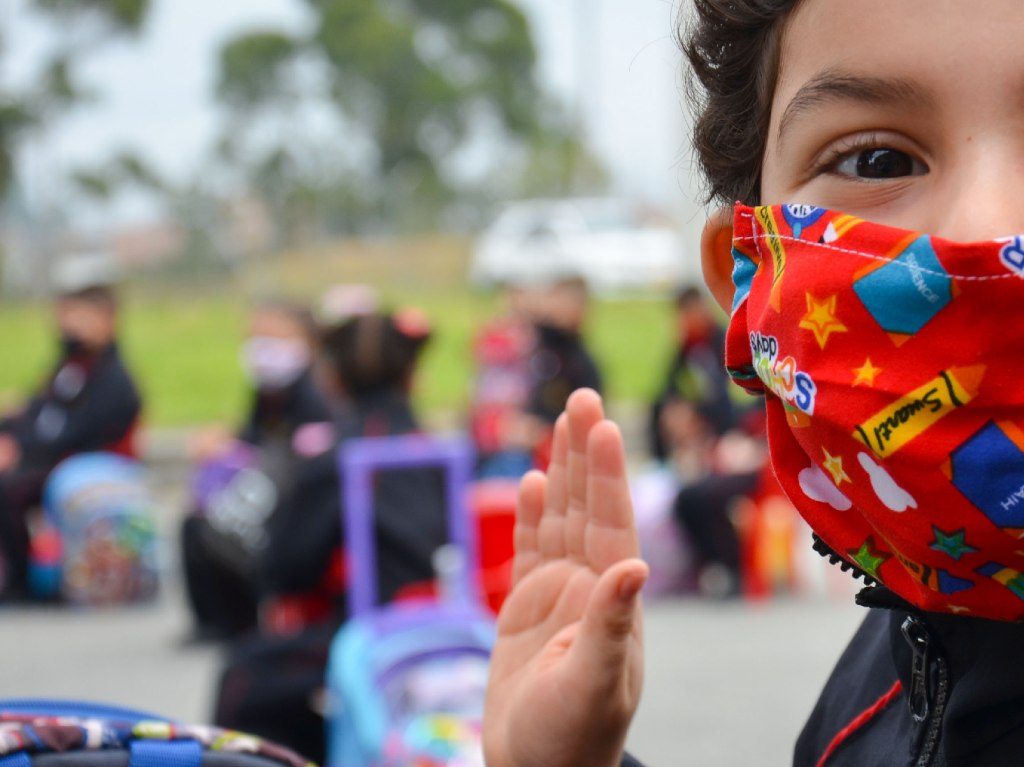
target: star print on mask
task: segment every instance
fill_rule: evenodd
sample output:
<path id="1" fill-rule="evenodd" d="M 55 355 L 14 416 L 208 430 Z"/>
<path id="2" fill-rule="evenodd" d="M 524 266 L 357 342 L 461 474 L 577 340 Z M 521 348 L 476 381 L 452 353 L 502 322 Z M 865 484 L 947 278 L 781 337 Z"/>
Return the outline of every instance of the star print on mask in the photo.
<path id="1" fill-rule="evenodd" d="M 828 471 L 837 487 L 844 482 L 851 482 L 851 479 L 843 467 L 842 456 L 834 456 L 829 453 L 827 449 L 823 448 L 822 449 L 826 459 L 822 464 L 826 471 Z"/>
<path id="2" fill-rule="evenodd" d="M 960 560 L 963 554 L 974 553 L 978 550 L 966 544 L 965 539 L 966 533 L 964 527 L 948 534 L 933 524 L 932 529 L 936 540 L 929 546 L 934 550 L 939 551 L 946 554 L 956 560 Z"/>
<path id="3" fill-rule="evenodd" d="M 882 369 L 874 366 L 869 358 L 866 358 L 864 364 L 859 368 L 851 369 L 855 376 L 852 386 L 864 386 L 873 387 L 875 379 L 882 371 Z"/>
<path id="4" fill-rule="evenodd" d="M 859 549 L 848 550 L 847 554 L 854 563 L 862 570 L 876 580 L 881 581 L 878 571 L 882 565 L 891 558 L 891 554 L 878 550 L 872 537 L 869 536 Z"/>
<path id="5" fill-rule="evenodd" d="M 833 295 L 821 301 L 817 300 L 810 292 L 806 293 L 807 313 L 800 322 L 798 327 L 812 331 L 821 349 L 825 349 L 830 336 L 834 333 L 847 332 L 847 328 L 836 316 L 837 297 Z"/>

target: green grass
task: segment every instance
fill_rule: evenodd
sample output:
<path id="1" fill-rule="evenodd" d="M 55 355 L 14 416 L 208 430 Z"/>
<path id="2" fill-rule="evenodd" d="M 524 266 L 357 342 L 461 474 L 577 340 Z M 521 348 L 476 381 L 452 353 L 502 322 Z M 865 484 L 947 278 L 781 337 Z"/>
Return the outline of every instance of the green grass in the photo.
<path id="1" fill-rule="evenodd" d="M 426 352 L 417 382 L 417 401 L 424 411 L 457 412 L 465 408 L 472 380 L 471 340 L 479 325 L 498 311 L 496 298 L 464 288 L 463 274 L 468 250 L 463 241 L 440 237 L 412 242 L 345 243 L 333 249 L 295 254 L 250 268 L 232 285 L 217 289 L 181 287 L 159 291 L 133 289 L 126 298 L 122 320 L 124 353 L 144 392 L 148 425 L 179 426 L 240 419 L 246 403 L 246 384 L 239 365 L 239 348 L 249 296 L 270 293 L 312 298 L 334 282 L 363 281 L 378 285 L 391 305 L 416 305 L 428 313 L 435 327 L 435 337 Z M 656 387 L 670 349 L 671 324 L 668 305 L 659 301 L 633 299 L 594 302 L 586 334 L 603 370 L 610 399 L 640 401 L 648 399 Z M 0 301 L 0 409 L 13 404 L 45 374 L 55 352 L 48 306 L 37 303 Z"/>

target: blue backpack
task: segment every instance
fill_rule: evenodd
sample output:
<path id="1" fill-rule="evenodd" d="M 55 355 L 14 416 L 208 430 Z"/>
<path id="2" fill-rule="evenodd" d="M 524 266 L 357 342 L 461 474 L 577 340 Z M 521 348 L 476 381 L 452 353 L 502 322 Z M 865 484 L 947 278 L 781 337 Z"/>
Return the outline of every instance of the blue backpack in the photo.
<path id="1" fill-rule="evenodd" d="M 253 736 L 214 727 L 184 725 L 162 717 L 142 712 L 99 704 L 64 701 L 20 699 L 0 701 L 0 767 L 313 767 L 309 762 L 288 749 Z"/>
<path id="2" fill-rule="evenodd" d="M 340 454 L 347 559 L 350 570 L 348 605 L 351 617 L 332 643 L 327 674 L 327 689 L 330 714 L 328 724 L 328 763 L 333 767 L 482 767 L 482 714 L 490 655 L 495 637 L 494 619 L 480 603 L 476 579 L 476 542 L 465 499 L 473 464 L 472 447 L 464 440 L 441 440 L 419 435 L 348 440 Z M 392 468 L 445 468 L 450 543 L 439 567 L 442 591 L 440 602 L 409 602 L 380 606 L 375 562 L 373 488 L 374 473 Z"/>

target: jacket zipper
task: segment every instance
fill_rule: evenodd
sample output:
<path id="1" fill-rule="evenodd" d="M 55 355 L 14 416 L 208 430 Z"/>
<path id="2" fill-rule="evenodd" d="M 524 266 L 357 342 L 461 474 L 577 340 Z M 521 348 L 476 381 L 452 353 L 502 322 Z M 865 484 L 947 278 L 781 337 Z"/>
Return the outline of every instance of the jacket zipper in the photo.
<path id="1" fill-rule="evenodd" d="M 931 653 L 931 637 L 925 624 L 919 617 L 908 616 L 900 628 L 912 652 L 911 684 L 908 693 L 908 703 L 911 715 L 915 722 L 926 729 L 914 767 L 930 767 L 937 751 L 945 708 L 948 700 L 949 690 L 948 668 L 945 659 L 938 653 Z M 931 689 L 930 671 L 934 662 L 935 669 L 935 690 Z"/>
<path id="2" fill-rule="evenodd" d="M 911 689 L 908 693 L 908 706 L 915 723 L 925 726 L 926 731 L 913 767 L 931 767 L 938 749 L 943 718 L 950 691 L 948 666 L 944 657 L 937 651 L 931 659 L 931 636 L 925 622 L 914 614 L 906 618 L 901 627 L 902 632 L 911 649 L 912 655 Z M 884 607 L 888 609 L 913 609 L 910 605 L 878 585 L 878 581 L 859 568 L 836 554 L 817 534 L 813 534 L 813 548 L 821 556 L 828 559 L 831 564 L 839 564 L 842 570 L 851 574 L 854 579 L 861 579 L 868 586 L 857 595 L 857 604 L 869 607 Z M 933 662 L 935 667 L 935 685 L 934 696 L 930 688 L 930 668 Z M 887 596 L 897 604 L 888 603 L 880 598 Z"/>

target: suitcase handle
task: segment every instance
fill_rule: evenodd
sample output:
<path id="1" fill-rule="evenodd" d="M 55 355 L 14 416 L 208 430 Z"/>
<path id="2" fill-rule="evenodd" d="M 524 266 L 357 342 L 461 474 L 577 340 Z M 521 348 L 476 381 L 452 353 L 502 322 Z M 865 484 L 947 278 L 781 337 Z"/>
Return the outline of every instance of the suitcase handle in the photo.
<path id="1" fill-rule="evenodd" d="M 379 591 L 377 578 L 373 480 L 374 472 L 392 469 L 438 468 L 444 470 L 449 543 L 462 550 L 465 565 L 462 569 L 460 587 L 457 591 L 461 601 L 474 603 L 478 602 L 478 590 L 474 574 L 477 561 L 477 545 L 474 528 L 470 523 L 467 496 L 473 469 L 473 447 L 464 437 L 441 438 L 415 434 L 374 438 L 356 438 L 348 440 L 341 446 L 338 457 L 342 488 L 343 526 L 348 563 L 349 616 L 356 617 L 372 610 L 378 605 Z"/>

